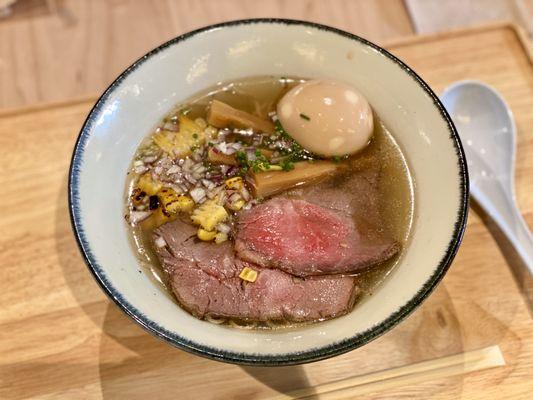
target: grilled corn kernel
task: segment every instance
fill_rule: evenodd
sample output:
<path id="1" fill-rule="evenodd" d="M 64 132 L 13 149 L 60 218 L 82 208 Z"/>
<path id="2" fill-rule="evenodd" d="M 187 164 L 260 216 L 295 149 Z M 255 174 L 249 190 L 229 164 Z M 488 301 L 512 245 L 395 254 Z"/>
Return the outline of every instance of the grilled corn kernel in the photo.
<path id="1" fill-rule="evenodd" d="M 226 187 L 229 189 L 234 189 L 239 190 L 243 188 L 243 180 L 241 177 L 237 176 L 229 179 L 225 181 Z"/>
<path id="2" fill-rule="evenodd" d="M 174 214 L 180 212 L 190 212 L 194 207 L 194 201 L 190 197 L 183 194 L 178 194 L 171 188 L 163 188 L 157 192 L 160 202 L 166 212 Z"/>
<path id="3" fill-rule="evenodd" d="M 229 208 L 234 211 L 238 211 L 239 210 L 244 206 L 245 202 L 245 201 L 241 199 L 242 200 L 238 200 L 228 205 L 228 209 Z"/>
<path id="4" fill-rule="evenodd" d="M 216 231 L 208 231 L 202 228 L 199 228 L 197 232 L 197 235 L 200 240 L 205 241 L 210 241 L 214 239 L 216 237 L 217 233 Z"/>
<path id="5" fill-rule="evenodd" d="M 228 240 L 228 235 L 224 233 L 220 232 L 218 233 L 217 233 L 214 240 L 216 244 L 219 244 L 224 242 Z"/>
<path id="6" fill-rule="evenodd" d="M 189 197 L 182 194 L 177 196 L 177 199 L 170 202 L 164 204 L 164 206 L 168 212 L 172 213 L 185 212 L 191 212 L 194 207 L 194 201 Z"/>
<path id="7" fill-rule="evenodd" d="M 258 274 L 258 272 L 250 268 L 246 267 L 245 266 L 241 272 L 240 271 L 239 278 L 240 278 L 246 281 L 251 282 L 255 282 L 257 278 Z"/>
<path id="8" fill-rule="evenodd" d="M 150 173 L 146 173 L 141 176 L 140 177 L 137 183 L 137 186 L 140 190 L 144 192 L 149 196 L 155 195 L 161 188 L 162 184 L 153 180 L 151 175 Z"/>
<path id="9" fill-rule="evenodd" d="M 216 226 L 227 219 L 228 215 L 227 211 L 225 210 L 223 206 L 217 204 L 216 201 L 211 200 L 206 202 L 192 212 L 191 219 L 195 224 L 202 226 L 201 227 L 208 231 L 214 231 Z"/>

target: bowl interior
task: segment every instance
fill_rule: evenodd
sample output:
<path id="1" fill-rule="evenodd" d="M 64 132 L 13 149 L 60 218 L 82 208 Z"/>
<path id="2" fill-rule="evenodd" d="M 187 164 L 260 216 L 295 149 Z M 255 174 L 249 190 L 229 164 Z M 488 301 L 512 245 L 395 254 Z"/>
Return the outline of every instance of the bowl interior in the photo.
<path id="1" fill-rule="evenodd" d="M 450 121 L 434 96 L 410 70 L 381 50 L 355 37 L 312 24 L 264 20 L 236 22 L 185 35 L 160 47 L 129 68 L 108 90 L 93 109 L 82 131 L 73 159 L 70 189 L 74 226 L 83 251 L 96 277 L 111 297 L 139 322 L 153 332 L 189 350 L 235 362 L 290 363 L 327 357 L 362 344 L 383 332 L 416 307 L 444 273 L 459 243 L 466 216 L 466 176 L 464 157 Z M 143 273 L 131 247 L 124 219 L 124 188 L 126 172 L 137 146 L 167 111 L 177 103 L 212 85 L 234 79 L 259 75 L 286 75 L 333 78 L 352 84 L 362 92 L 393 134 L 406 155 L 414 179 L 415 211 L 410 242 L 398 266 L 372 296 L 359 305 L 354 312 L 333 320 L 296 329 L 273 331 L 245 331 L 200 321 L 183 311 L 150 277 Z"/>

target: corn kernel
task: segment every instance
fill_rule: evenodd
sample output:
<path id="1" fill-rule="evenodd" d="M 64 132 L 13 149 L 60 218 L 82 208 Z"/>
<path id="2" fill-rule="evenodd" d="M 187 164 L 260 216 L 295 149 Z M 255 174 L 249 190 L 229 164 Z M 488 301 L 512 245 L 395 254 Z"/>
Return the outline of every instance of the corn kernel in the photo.
<path id="1" fill-rule="evenodd" d="M 204 229 L 208 231 L 214 231 L 216 226 L 217 225 L 227 219 L 228 214 L 224 207 L 211 200 L 212 201 L 207 201 L 199 207 L 192 212 L 191 219 L 195 224 L 200 225 Z"/>
<path id="2" fill-rule="evenodd" d="M 197 232 L 197 235 L 200 240 L 205 241 L 210 241 L 214 239 L 217 233 L 215 232 L 217 231 L 208 231 L 202 228 L 199 228 Z"/>
<path id="3" fill-rule="evenodd" d="M 194 207 L 194 201 L 189 197 L 182 194 L 177 196 L 177 198 L 169 202 L 164 204 L 165 209 L 170 213 L 185 212 L 191 212 Z"/>
<path id="4" fill-rule="evenodd" d="M 243 180 L 241 177 L 237 176 L 229 179 L 225 181 L 226 187 L 230 189 L 234 189 L 239 190 L 243 188 Z"/>
<path id="5" fill-rule="evenodd" d="M 240 271 L 239 278 L 240 278 L 246 281 L 251 282 L 255 282 L 257 278 L 258 274 L 258 272 L 250 268 L 246 267 L 245 266 L 241 272 Z"/>
<path id="6" fill-rule="evenodd" d="M 165 212 L 174 214 L 180 212 L 190 212 L 194 207 L 194 201 L 190 197 L 183 194 L 177 194 L 172 188 L 164 187 L 156 193 Z"/>
<path id="7" fill-rule="evenodd" d="M 161 188 L 162 184 L 153 180 L 151 175 L 150 173 L 146 173 L 141 176 L 140 176 L 138 181 L 137 183 L 137 187 L 142 191 L 143 191 L 149 196 L 155 195 Z"/>
<path id="8" fill-rule="evenodd" d="M 228 209 L 229 208 L 234 211 L 238 211 L 239 210 L 244 206 L 245 202 L 245 201 L 241 199 L 242 200 L 238 200 L 228 205 Z"/>

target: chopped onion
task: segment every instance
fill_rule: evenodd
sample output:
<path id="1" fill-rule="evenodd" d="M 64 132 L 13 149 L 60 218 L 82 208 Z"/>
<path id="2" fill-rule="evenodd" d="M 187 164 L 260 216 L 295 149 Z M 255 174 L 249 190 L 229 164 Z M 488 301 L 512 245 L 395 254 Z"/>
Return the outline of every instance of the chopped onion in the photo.
<path id="1" fill-rule="evenodd" d="M 217 231 L 227 234 L 229 234 L 231 230 L 231 227 L 228 225 L 223 223 L 219 223 L 216 227 Z"/>
<path id="2" fill-rule="evenodd" d="M 239 193 L 234 193 L 228 198 L 229 203 L 233 203 L 239 200 L 241 200 L 242 197 L 241 196 Z"/>
<path id="3" fill-rule="evenodd" d="M 220 193 L 218 202 L 221 206 L 222 205 L 225 203 L 227 196 L 225 191 L 221 191 L 221 193 Z"/>
<path id="4" fill-rule="evenodd" d="M 205 199 L 206 193 L 204 189 L 200 187 L 198 187 L 193 189 L 189 192 L 189 193 L 192 199 L 197 203 L 201 202 L 202 199 Z"/>
<path id="5" fill-rule="evenodd" d="M 191 167 L 195 164 L 193 162 L 190 158 L 186 158 L 184 162 L 182 168 L 185 171 L 190 171 Z"/>
<path id="6" fill-rule="evenodd" d="M 152 213 L 152 211 L 131 211 L 129 215 L 128 219 L 131 224 L 136 224 L 140 222 L 149 217 Z"/>
<path id="7" fill-rule="evenodd" d="M 181 185 L 177 184 L 175 185 L 171 185 L 171 187 L 177 194 L 181 194 L 186 191 L 182 189 Z"/>
<path id="8" fill-rule="evenodd" d="M 179 166 L 175 165 L 174 165 L 170 167 L 166 172 L 168 175 L 177 173 L 181 171 L 181 168 Z"/>
<path id="9" fill-rule="evenodd" d="M 144 163 L 152 163 L 156 161 L 157 160 L 157 156 L 155 156 L 151 155 L 153 156 L 148 156 L 144 158 L 143 159 Z"/>
<path id="10" fill-rule="evenodd" d="M 206 167 L 201 163 L 198 163 L 200 164 L 196 164 L 192 169 L 192 172 L 197 173 L 202 173 L 206 171 Z"/>
<path id="11" fill-rule="evenodd" d="M 249 201 L 251 197 L 249 191 L 243 186 L 240 190 L 242 197 L 245 201 Z"/>
<path id="12" fill-rule="evenodd" d="M 192 184 L 196 184 L 197 182 L 197 180 L 190 174 L 185 174 L 184 177 L 186 180 Z"/>
<path id="13" fill-rule="evenodd" d="M 147 171 L 148 171 L 148 169 L 147 167 L 143 165 L 144 166 L 138 166 L 134 168 L 134 172 L 138 174 L 141 174 Z"/>

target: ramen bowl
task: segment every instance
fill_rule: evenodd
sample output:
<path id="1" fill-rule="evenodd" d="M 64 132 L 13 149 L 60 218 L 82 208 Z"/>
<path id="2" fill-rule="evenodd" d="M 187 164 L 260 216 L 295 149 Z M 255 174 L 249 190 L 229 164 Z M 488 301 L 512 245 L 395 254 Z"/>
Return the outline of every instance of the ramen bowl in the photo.
<path id="1" fill-rule="evenodd" d="M 130 317 L 153 335 L 185 351 L 225 362 L 262 365 L 283 365 L 303 363 L 328 358 L 362 346 L 392 328 L 418 307 L 436 286 L 449 268 L 461 241 L 466 222 L 468 206 L 468 180 L 465 158 L 458 135 L 446 111 L 433 91 L 411 68 L 385 50 L 357 36 L 329 27 L 307 22 L 275 19 L 236 21 L 210 26 L 179 36 L 146 54 L 122 73 L 100 97 L 83 125 L 73 153 L 69 184 L 70 210 L 74 232 L 87 265 L 104 292 Z M 397 265 L 381 284 L 350 313 L 328 321 L 277 330 L 246 330 L 199 320 L 180 308 L 175 301 L 143 268 L 134 251 L 124 216 L 126 174 L 135 151 L 142 140 L 174 105 L 215 84 L 251 76 L 261 75 L 333 78 L 352 84 L 368 99 L 374 110 L 393 134 L 406 157 L 413 180 L 414 210 L 410 236 Z"/>

